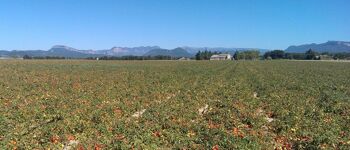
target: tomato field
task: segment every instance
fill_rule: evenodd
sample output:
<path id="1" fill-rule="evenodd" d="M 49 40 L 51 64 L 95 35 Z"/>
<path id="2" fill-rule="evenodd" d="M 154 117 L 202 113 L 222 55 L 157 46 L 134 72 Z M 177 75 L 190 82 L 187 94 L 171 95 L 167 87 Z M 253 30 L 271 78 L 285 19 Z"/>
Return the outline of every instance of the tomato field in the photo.
<path id="1" fill-rule="evenodd" d="M 104 61 L 70 60 L 9 60 L 0 62 L 0 149 L 133 149 L 250 149 L 350 149 L 350 63 L 344 62 L 298 61 Z"/>

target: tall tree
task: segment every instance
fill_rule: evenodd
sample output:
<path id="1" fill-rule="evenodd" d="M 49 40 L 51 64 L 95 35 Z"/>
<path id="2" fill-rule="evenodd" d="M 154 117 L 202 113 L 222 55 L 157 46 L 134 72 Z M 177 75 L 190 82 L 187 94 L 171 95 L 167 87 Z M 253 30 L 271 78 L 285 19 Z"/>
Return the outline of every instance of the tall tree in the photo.
<path id="1" fill-rule="evenodd" d="M 198 51 L 195 56 L 196 60 L 201 60 L 201 51 Z"/>
<path id="2" fill-rule="evenodd" d="M 305 52 L 305 59 L 308 60 L 315 60 L 317 55 L 317 52 L 316 52 L 311 49 L 309 49 L 309 50 Z"/>
<path id="3" fill-rule="evenodd" d="M 285 52 L 282 50 L 274 50 L 272 51 L 267 52 L 264 54 L 264 58 L 266 59 L 268 58 L 275 59 L 281 59 L 285 58 Z"/>

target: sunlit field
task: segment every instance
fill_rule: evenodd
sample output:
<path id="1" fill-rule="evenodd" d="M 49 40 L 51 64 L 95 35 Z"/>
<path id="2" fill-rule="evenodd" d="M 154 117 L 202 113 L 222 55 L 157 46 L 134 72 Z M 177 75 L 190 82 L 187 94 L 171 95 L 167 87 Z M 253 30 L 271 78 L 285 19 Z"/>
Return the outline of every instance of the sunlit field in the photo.
<path id="1" fill-rule="evenodd" d="M 350 63 L 306 61 L 127 61 L 43 60 L 2 60 L 0 66 L 0 149 L 43 149 L 72 149 L 76 148 L 93 149 L 165 149 L 169 148 L 182 149 L 250 149 L 298 148 L 305 149 L 350 149 Z"/>

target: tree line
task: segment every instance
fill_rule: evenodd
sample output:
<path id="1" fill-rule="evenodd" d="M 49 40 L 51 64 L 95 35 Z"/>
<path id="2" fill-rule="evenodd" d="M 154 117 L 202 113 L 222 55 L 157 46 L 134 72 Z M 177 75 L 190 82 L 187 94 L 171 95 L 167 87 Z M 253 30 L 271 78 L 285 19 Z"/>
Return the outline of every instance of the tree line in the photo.
<path id="1" fill-rule="evenodd" d="M 335 59 L 333 60 L 340 59 L 349 59 L 350 57 L 350 53 L 331 53 L 327 52 L 319 53 L 311 49 L 310 49 L 303 53 L 286 53 L 285 51 L 281 50 L 275 50 L 267 52 L 263 55 L 263 58 L 266 59 L 287 59 L 306 60 L 312 60 L 329 59 Z"/>
<path id="2" fill-rule="evenodd" d="M 327 52 L 319 53 L 311 49 L 310 49 L 304 53 L 288 53 L 282 50 L 277 50 L 269 51 L 260 56 L 260 52 L 256 50 L 236 51 L 232 57 L 236 60 L 254 60 L 263 59 L 267 60 L 274 59 L 287 59 L 304 60 L 308 60 L 331 59 L 350 59 L 350 53 L 329 53 Z M 61 57 L 57 56 L 34 56 L 24 55 L 22 59 L 80 59 L 97 60 L 95 59 L 104 60 L 176 60 L 181 57 L 162 56 L 164 55 L 152 56 L 110 56 L 95 57 L 79 58 Z M 195 54 L 194 58 L 197 60 L 209 60 L 212 55 L 222 54 L 222 52 L 205 50 L 203 51 L 199 51 Z"/>
<path id="3" fill-rule="evenodd" d="M 272 59 L 285 59 L 306 60 L 310 60 L 331 59 L 335 59 L 333 60 L 340 59 L 350 59 L 350 53 L 344 53 L 346 52 L 340 53 L 331 53 L 327 52 L 319 53 L 311 49 L 310 49 L 303 53 L 290 53 L 286 52 L 283 50 L 276 50 L 265 52 L 264 55 L 260 56 L 260 52 L 256 50 L 236 51 L 232 57 L 236 60 L 254 60 L 263 59 L 267 60 Z M 213 52 L 205 50 L 206 51 L 198 51 L 195 56 L 196 60 L 210 60 L 211 55 L 220 54 L 223 52 L 219 52 L 215 51 Z"/>
<path id="4" fill-rule="evenodd" d="M 70 58 L 55 56 L 33 56 L 25 55 L 24 54 L 23 59 L 70 59 Z"/>
<path id="5" fill-rule="evenodd" d="M 180 58 L 181 57 L 162 56 L 164 55 L 152 56 L 108 56 L 96 57 L 78 58 L 63 57 L 55 56 L 33 56 L 25 55 L 24 54 L 23 59 L 79 59 L 96 60 L 176 60 Z"/>
<path id="6" fill-rule="evenodd" d="M 234 59 L 237 60 L 258 60 L 260 56 L 259 57 L 260 52 L 256 50 L 248 50 L 246 51 L 236 51 L 234 55 L 233 56 Z"/>
<path id="7" fill-rule="evenodd" d="M 205 50 L 206 51 L 198 51 L 195 56 L 196 60 L 209 60 L 212 55 L 222 54 L 221 53 L 221 52 L 214 51 L 214 52 L 209 51 Z"/>
<path id="8" fill-rule="evenodd" d="M 255 50 L 247 50 L 245 51 L 236 51 L 233 56 L 234 59 L 237 60 L 258 60 L 259 58 L 259 51 Z M 204 50 L 206 51 L 198 51 L 195 56 L 196 60 L 210 60 L 210 57 L 213 55 L 222 54 L 222 52 L 213 51 L 215 52 Z"/>
<path id="9" fill-rule="evenodd" d="M 180 58 L 178 57 L 166 56 L 162 55 L 152 56 L 135 56 L 129 55 L 131 56 L 111 56 L 95 57 L 89 57 L 86 59 L 91 60 L 98 60 L 96 59 L 101 60 L 176 60 Z"/>

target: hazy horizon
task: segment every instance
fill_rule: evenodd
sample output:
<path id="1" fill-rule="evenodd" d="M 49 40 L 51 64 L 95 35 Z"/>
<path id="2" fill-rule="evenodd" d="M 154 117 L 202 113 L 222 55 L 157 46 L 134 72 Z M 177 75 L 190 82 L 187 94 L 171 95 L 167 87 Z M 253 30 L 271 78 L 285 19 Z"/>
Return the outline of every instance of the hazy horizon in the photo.
<path id="1" fill-rule="evenodd" d="M 165 48 L 158 45 L 149 45 L 131 46 L 113 46 L 108 48 L 96 49 L 92 49 L 90 48 L 86 49 L 82 49 L 77 47 L 73 47 L 69 45 L 57 44 L 55 44 L 47 48 L 43 49 L 1 49 L 0 47 L 0 50 L 4 50 L 11 51 L 16 50 L 20 51 L 33 50 L 49 50 L 55 46 L 65 46 L 73 48 L 79 50 L 107 50 L 111 49 L 115 47 L 126 48 L 146 47 L 159 47 L 162 49 L 172 49 L 185 47 L 196 48 L 231 48 L 235 49 L 239 48 L 250 49 L 257 49 L 274 50 L 284 50 L 287 48 L 281 49 L 271 49 L 256 47 L 232 47 L 214 46 L 190 46 L 188 45 L 178 46 L 170 48 Z M 320 43 L 302 43 L 304 44 L 292 45 L 289 46 L 297 46 L 305 44 L 322 44 Z M 333 40 L 328 40 L 324 42 L 321 43 L 323 43 L 331 41 L 335 41 Z M 341 41 L 344 42 L 350 42 L 350 41 Z"/>

